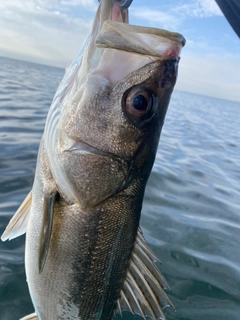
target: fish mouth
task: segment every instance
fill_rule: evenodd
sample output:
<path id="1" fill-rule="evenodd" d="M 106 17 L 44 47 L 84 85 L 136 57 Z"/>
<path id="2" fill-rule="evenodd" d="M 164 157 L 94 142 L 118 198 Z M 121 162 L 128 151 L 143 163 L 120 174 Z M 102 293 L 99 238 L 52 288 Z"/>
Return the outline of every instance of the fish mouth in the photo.
<path id="1" fill-rule="evenodd" d="M 182 47 L 186 44 L 186 40 L 181 34 L 161 29 L 137 26 L 112 20 L 106 20 L 96 38 L 95 42 L 98 48 L 106 48 L 120 50 L 146 56 L 158 57 L 158 59 L 169 59 L 180 55 Z"/>
<path id="2" fill-rule="evenodd" d="M 186 40 L 181 34 L 161 29 L 131 25 L 129 24 L 128 13 L 128 9 L 133 0 L 101 0 L 99 8 L 99 13 L 98 17 L 100 22 L 98 30 L 95 34 L 96 38 L 95 43 L 98 48 L 108 48 L 133 52 L 139 54 L 155 56 L 161 56 L 168 58 L 179 55 L 182 47 L 186 44 Z M 166 49 L 168 47 L 167 54 L 164 55 Z M 169 46 L 171 49 L 171 54 L 169 51 Z"/>
<path id="3" fill-rule="evenodd" d="M 122 70 L 122 64 L 127 71 L 123 73 L 123 77 L 127 75 L 129 69 L 131 73 L 152 61 L 163 60 L 169 60 L 174 57 L 180 56 L 181 50 L 185 44 L 186 40 L 181 34 L 155 28 L 137 26 L 129 24 L 128 9 L 132 1 L 130 0 L 102 0 L 99 6 L 97 15 L 92 27 L 91 40 L 86 54 L 87 68 L 84 69 L 86 73 L 81 76 L 86 79 L 87 74 L 96 73 L 111 80 L 115 84 L 119 79 L 118 73 Z M 107 70 L 110 62 L 116 66 L 116 70 Z M 134 59 L 134 70 L 132 65 Z"/>

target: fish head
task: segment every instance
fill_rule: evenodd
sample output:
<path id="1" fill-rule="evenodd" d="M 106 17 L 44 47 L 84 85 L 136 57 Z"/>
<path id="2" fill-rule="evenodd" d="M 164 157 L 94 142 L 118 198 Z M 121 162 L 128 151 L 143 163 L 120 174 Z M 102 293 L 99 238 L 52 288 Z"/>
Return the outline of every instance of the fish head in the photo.
<path id="1" fill-rule="evenodd" d="M 185 42 L 184 38 L 179 34 L 157 29 L 129 25 L 127 9 L 121 9 L 121 1 L 101 1 L 88 43 L 85 47 L 82 57 L 74 71 L 70 70 L 67 86 L 62 85 L 64 94 L 64 99 L 59 93 L 61 103 L 59 119 L 51 139 L 52 148 L 48 147 L 50 166 L 60 193 L 67 202 L 78 203 L 83 209 L 91 209 L 111 197 L 126 189 L 136 180 L 140 181 L 144 189 L 153 165 L 160 135 L 169 102 L 176 80 L 180 51 Z"/>

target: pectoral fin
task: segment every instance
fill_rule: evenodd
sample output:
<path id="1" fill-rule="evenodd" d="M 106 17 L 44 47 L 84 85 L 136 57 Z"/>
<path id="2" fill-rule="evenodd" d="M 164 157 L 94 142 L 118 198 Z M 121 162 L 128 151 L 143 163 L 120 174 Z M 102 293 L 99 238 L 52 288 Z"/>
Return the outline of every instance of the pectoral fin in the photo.
<path id="1" fill-rule="evenodd" d="M 154 320 L 160 319 L 165 320 L 163 309 L 168 306 L 174 307 L 164 291 L 164 289 L 170 289 L 165 279 L 154 264 L 158 260 L 151 251 L 146 242 L 142 234 L 142 231 L 139 229 L 132 255 L 130 264 L 126 278 L 121 292 L 121 296 L 117 303 L 116 313 L 122 313 L 122 311 L 129 311 L 138 314 L 144 318 L 146 316 L 150 317 Z"/>
<path id="2" fill-rule="evenodd" d="M 13 239 L 25 233 L 26 232 L 29 215 L 31 207 L 32 199 L 32 193 L 31 190 L 17 211 L 8 224 L 4 232 L 1 237 L 1 240 L 4 241 Z"/>
<path id="3" fill-rule="evenodd" d="M 45 196 L 44 200 L 43 209 L 43 214 L 42 227 L 40 235 L 39 256 L 39 262 L 38 260 L 39 268 L 39 274 L 42 273 L 46 260 L 49 248 L 53 222 L 54 208 L 55 201 L 58 194 L 57 192 L 52 192 L 50 196 Z"/>
<path id="4" fill-rule="evenodd" d="M 19 319 L 22 320 L 38 320 L 39 319 L 36 313 L 31 313 L 33 314 L 28 315 L 23 318 Z"/>

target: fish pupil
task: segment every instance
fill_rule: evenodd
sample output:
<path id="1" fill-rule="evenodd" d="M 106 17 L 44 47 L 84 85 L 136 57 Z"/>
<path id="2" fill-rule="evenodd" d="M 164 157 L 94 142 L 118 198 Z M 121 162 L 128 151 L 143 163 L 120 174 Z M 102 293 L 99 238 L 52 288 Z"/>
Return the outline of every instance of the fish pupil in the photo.
<path id="1" fill-rule="evenodd" d="M 136 96 L 133 100 L 133 107 L 137 110 L 141 111 L 146 110 L 148 106 L 148 102 L 146 98 L 142 95 L 140 95 Z"/>

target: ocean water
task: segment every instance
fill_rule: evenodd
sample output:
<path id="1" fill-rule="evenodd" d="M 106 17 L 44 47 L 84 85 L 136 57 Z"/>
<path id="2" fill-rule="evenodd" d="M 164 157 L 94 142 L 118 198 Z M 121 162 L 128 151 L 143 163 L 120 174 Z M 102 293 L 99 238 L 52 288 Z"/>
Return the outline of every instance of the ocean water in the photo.
<path id="1" fill-rule="evenodd" d="M 174 92 L 164 126 L 154 167 L 146 189 L 142 213 L 141 224 L 145 236 L 151 248 L 162 263 L 159 267 L 171 286 L 172 291 L 168 293 L 177 311 L 167 308 L 165 313 L 168 320 L 240 320 L 240 103 L 222 100 L 181 92 Z M 43 130 L 47 112 L 55 91 L 65 70 L 0 57 L 0 233 L 3 232 L 8 222 L 31 188 L 33 182 L 38 146 Z M 9 241 L 0 243 L 0 320 L 15 320 L 34 311 L 28 291 L 24 269 L 24 246 L 25 236 Z M 136 320 L 141 318 L 124 312 L 123 319 Z"/>

